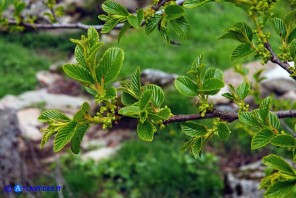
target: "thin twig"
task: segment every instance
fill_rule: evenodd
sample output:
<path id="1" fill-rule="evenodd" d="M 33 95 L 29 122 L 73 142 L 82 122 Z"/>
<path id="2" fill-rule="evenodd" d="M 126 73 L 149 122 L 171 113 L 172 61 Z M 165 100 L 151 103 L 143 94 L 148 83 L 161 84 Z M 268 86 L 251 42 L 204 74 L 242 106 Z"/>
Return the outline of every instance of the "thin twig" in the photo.
<path id="1" fill-rule="evenodd" d="M 278 65 L 288 72 L 290 74 L 294 73 L 289 69 L 290 65 L 286 62 L 282 62 L 277 56 L 273 50 L 270 44 L 269 43 L 265 43 L 264 45 L 267 50 L 271 53 L 271 56 L 270 61 Z M 295 80 L 296 80 L 296 77 L 295 76 L 291 77 Z"/>
<path id="2" fill-rule="evenodd" d="M 164 120 L 164 124 L 167 124 L 176 122 L 180 122 L 196 120 L 214 118 L 219 118 L 228 122 L 232 122 L 238 119 L 238 113 L 228 112 L 226 112 L 214 110 L 213 112 L 208 112 L 210 113 L 205 114 L 205 116 L 201 116 L 200 114 L 179 115 L 172 116 L 172 117 L 165 121 Z M 277 116 L 279 118 L 291 118 L 296 117 L 296 110 L 289 110 L 285 111 L 282 111 L 274 112 Z"/>

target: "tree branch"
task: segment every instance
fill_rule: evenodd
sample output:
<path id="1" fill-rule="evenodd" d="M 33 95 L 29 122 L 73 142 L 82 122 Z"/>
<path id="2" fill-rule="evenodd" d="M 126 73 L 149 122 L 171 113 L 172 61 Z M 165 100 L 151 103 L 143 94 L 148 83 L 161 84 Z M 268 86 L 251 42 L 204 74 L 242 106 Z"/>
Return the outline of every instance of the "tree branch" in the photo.
<path id="1" fill-rule="evenodd" d="M 38 29 L 42 30 L 57 29 L 79 29 L 86 30 L 90 28 L 90 27 L 94 27 L 97 31 L 100 31 L 103 27 L 105 25 L 89 25 L 81 23 L 54 23 L 50 24 L 39 23 L 33 24 L 24 22 L 18 23 L 14 20 L 9 20 L 8 23 L 8 25 L 19 25 L 24 27 L 27 29 Z M 156 11 L 160 11 L 159 10 L 163 4 L 169 0 L 163 0 L 156 6 L 151 7 Z M 124 24 L 122 23 L 121 23 L 117 25 L 112 29 L 118 29 L 122 28 Z M 176 4 L 181 5 L 183 4 L 185 0 L 177 0 L 176 3 Z"/>
<path id="2" fill-rule="evenodd" d="M 214 110 L 214 111 L 208 113 L 204 116 L 203 117 L 199 114 L 180 115 L 176 115 L 163 122 L 165 123 L 163 124 L 167 124 L 176 122 L 180 122 L 196 120 L 214 118 L 219 118 L 223 120 L 228 122 L 232 122 L 238 119 L 238 113 L 228 112 L 226 112 Z M 279 118 L 291 118 L 296 117 L 296 110 L 289 110 L 285 111 L 280 111 L 274 112 L 277 116 Z"/>
<path id="3" fill-rule="evenodd" d="M 294 73 L 289 69 L 290 65 L 288 63 L 284 62 L 281 61 L 277 56 L 273 50 L 270 44 L 268 43 L 264 43 L 265 48 L 271 53 L 271 57 L 270 61 L 278 65 L 288 72 L 290 74 Z M 296 77 L 295 76 L 291 77 L 295 80 L 296 80 Z"/>

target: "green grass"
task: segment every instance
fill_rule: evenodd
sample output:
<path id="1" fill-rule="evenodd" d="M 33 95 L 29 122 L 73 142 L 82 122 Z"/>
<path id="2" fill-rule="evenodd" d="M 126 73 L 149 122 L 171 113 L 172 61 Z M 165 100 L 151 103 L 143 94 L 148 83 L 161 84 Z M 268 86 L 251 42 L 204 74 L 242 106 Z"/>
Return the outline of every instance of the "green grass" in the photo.
<path id="1" fill-rule="evenodd" d="M 1 38 L 0 41 L 0 77 L 1 75 L 0 82 L 1 87 L 0 92 L 0 98 L 7 94 L 18 94 L 22 92 L 27 90 L 34 89 L 37 84 L 35 76 L 36 72 L 43 69 L 48 69 L 49 63 L 48 59 L 39 55 L 35 52 L 33 50 L 29 50 L 17 44 L 12 44 L 6 41 Z"/>

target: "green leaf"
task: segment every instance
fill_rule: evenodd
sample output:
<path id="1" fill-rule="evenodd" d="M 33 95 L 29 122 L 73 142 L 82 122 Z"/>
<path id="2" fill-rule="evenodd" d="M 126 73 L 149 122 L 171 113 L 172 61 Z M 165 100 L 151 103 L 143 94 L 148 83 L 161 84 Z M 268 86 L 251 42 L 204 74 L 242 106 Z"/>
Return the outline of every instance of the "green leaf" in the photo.
<path id="1" fill-rule="evenodd" d="M 147 106 L 151 98 L 152 94 L 152 92 L 150 91 L 147 91 L 143 92 L 141 96 L 139 105 L 140 109 L 141 110 L 145 109 Z"/>
<path id="2" fill-rule="evenodd" d="M 200 6 L 208 2 L 212 2 L 216 0 L 186 0 L 183 4 L 184 7 L 187 8 L 192 8 Z"/>
<path id="3" fill-rule="evenodd" d="M 231 39 L 236 40 L 242 43 L 248 43 L 252 41 L 253 36 L 253 32 L 251 28 L 245 23 L 240 22 L 238 23 L 237 23 L 227 30 L 227 33 L 220 37 L 220 39 Z"/>
<path id="4" fill-rule="evenodd" d="M 287 38 L 288 43 L 291 43 L 295 38 L 296 40 L 296 28 L 294 28 L 288 36 L 288 40 Z"/>
<path id="5" fill-rule="evenodd" d="M 80 151 L 80 145 L 83 138 L 86 132 L 89 127 L 89 124 L 85 123 L 83 124 L 77 125 L 76 130 L 75 128 L 75 132 L 71 140 L 71 151 L 76 154 L 78 154 Z"/>
<path id="6" fill-rule="evenodd" d="M 139 9 L 137 12 L 138 26 L 140 26 L 141 25 L 143 20 L 144 20 L 144 10 L 143 9 Z"/>
<path id="7" fill-rule="evenodd" d="M 137 99 L 136 99 L 132 96 L 129 94 L 125 92 L 123 92 L 121 97 L 121 101 L 125 106 L 129 106 L 137 102 Z"/>
<path id="8" fill-rule="evenodd" d="M 264 195 L 264 197 L 269 198 L 285 198 L 292 197 L 291 193 L 296 190 L 295 189 L 296 181 L 294 180 L 290 181 L 279 181 L 275 183 L 270 187 L 267 189 Z"/>
<path id="9" fill-rule="evenodd" d="M 68 123 L 63 127 L 59 130 L 55 137 L 54 142 L 54 152 L 58 152 L 59 151 L 70 141 L 73 136 L 75 132 L 75 128 L 77 124 L 77 122 L 73 121 L 71 121 Z"/>
<path id="10" fill-rule="evenodd" d="M 269 112 L 267 118 L 267 122 L 276 129 L 278 130 L 280 126 L 280 122 L 278 118 L 273 112 Z"/>
<path id="11" fill-rule="evenodd" d="M 82 67 L 87 68 L 88 68 L 87 65 L 87 63 L 86 63 L 83 51 L 84 51 L 82 47 L 83 46 L 77 45 L 75 48 L 75 56 L 76 60 Z"/>
<path id="12" fill-rule="evenodd" d="M 212 79 L 205 79 L 207 80 L 203 81 L 203 85 L 200 91 L 199 89 L 199 92 L 202 93 L 209 95 L 213 95 L 217 94 L 220 90 L 220 89 L 224 87 L 224 82 L 221 80 L 214 78 L 210 78 Z"/>
<path id="13" fill-rule="evenodd" d="M 203 81 L 207 80 L 208 79 L 214 78 L 219 80 L 223 80 L 223 72 L 221 70 L 214 68 L 208 68 L 205 73 L 204 78 L 203 76 Z"/>
<path id="14" fill-rule="evenodd" d="M 117 91 L 114 87 L 110 87 L 110 88 L 106 90 L 106 92 L 105 99 L 108 100 L 114 99 L 117 95 Z"/>
<path id="15" fill-rule="evenodd" d="M 246 56 L 250 54 L 254 51 L 249 44 L 245 43 L 244 43 L 242 44 L 241 44 L 237 47 L 236 47 L 232 53 L 231 57 L 231 61 L 235 61 Z"/>
<path id="16" fill-rule="evenodd" d="M 170 23 L 171 23 L 174 30 L 177 35 L 181 37 L 186 39 L 186 37 L 187 39 L 190 33 L 190 26 L 186 18 L 182 16 L 183 17 L 178 18 L 174 20 L 171 20 Z"/>
<path id="17" fill-rule="evenodd" d="M 97 16 L 99 17 L 98 18 L 102 21 L 107 21 L 111 18 L 109 16 L 102 14 Z"/>
<path id="18" fill-rule="evenodd" d="M 90 45 L 90 46 L 94 46 L 94 45 L 98 44 L 99 39 L 99 35 L 97 31 L 94 27 L 90 27 L 92 28 L 89 28 L 87 32 L 88 42 Z"/>
<path id="19" fill-rule="evenodd" d="M 184 76 L 180 76 L 176 78 L 174 83 L 176 88 L 178 92 L 185 96 L 197 96 L 199 94 L 198 90 L 198 86 L 188 77 Z"/>
<path id="20" fill-rule="evenodd" d="M 137 68 L 132 75 L 131 80 L 131 88 L 134 93 L 136 94 L 134 95 L 140 96 L 141 94 L 141 89 L 140 74 L 140 67 L 137 67 Z"/>
<path id="21" fill-rule="evenodd" d="M 191 144 L 191 152 L 195 158 L 199 158 L 197 157 L 200 156 L 201 151 L 202 147 L 202 140 L 201 138 L 197 138 L 196 140 L 195 138 Z"/>
<path id="22" fill-rule="evenodd" d="M 221 95 L 230 100 L 235 100 L 235 98 L 232 94 L 228 93 L 225 93 Z"/>
<path id="23" fill-rule="evenodd" d="M 284 21 L 282 19 L 278 18 L 271 18 L 270 21 L 272 22 L 273 26 L 276 31 L 279 36 L 280 34 L 280 37 L 285 38 L 287 33 L 286 26 L 285 28 Z"/>
<path id="24" fill-rule="evenodd" d="M 289 45 L 289 50 L 291 55 L 294 60 L 296 60 L 296 39 L 294 39 Z"/>
<path id="25" fill-rule="evenodd" d="M 240 85 L 239 85 L 236 90 L 237 94 L 241 100 L 245 99 L 249 93 L 250 89 L 250 87 L 249 83 L 244 83 Z"/>
<path id="26" fill-rule="evenodd" d="M 217 128 L 218 132 L 218 137 L 223 140 L 227 139 L 229 136 L 231 132 L 229 129 L 229 128 L 226 123 L 221 122 L 221 124 L 220 122 Z"/>
<path id="27" fill-rule="evenodd" d="M 168 30 L 165 28 L 161 26 L 159 29 L 159 32 L 161 37 L 164 42 L 169 43 L 170 43 L 170 39 L 168 34 Z"/>
<path id="28" fill-rule="evenodd" d="M 295 147 L 296 145 L 296 143 L 295 138 L 289 135 L 283 134 L 279 135 L 278 135 L 271 140 L 271 144 L 276 145 L 274 146 L 287 147 Z"/>
<path id="29" fill-rule="evenodd" d="M 128 107 L 124 107 L 120 109 L 118 113 L 121 115 L 127 116 L 130 117 L 138 118 L 140 113 L 140 108 L 137 106 L 126 106 Z"/>
<path id="30" fill-rule="evenodd" d="M 130 26 L 129 22 L 125 22 L 119 33 L 118 38 L 118 43 L 119 43 L 122 37 L 131 26 Z"/>
<path id="31" fill-rule="evenodd" d="M 89 112 L 90 108 L 89 104 L 86 102 L 84 102 L 83 105 L 82 105 L 80 110 L 73 116 L 73 120 L 77 122 L 80 122 L 84 120 L 84 114 L 85 116 L 86 112 Z"/>
<path id="32" fill-rule="evenodd" d="M 296 10 L 295 10 L 293 11 L 292 11 L 285 16 L 284 21 L 287 28 L 291 30 L 295 25 L 296 23 Z"/>
<path id="33" fill-rule="evenodd" d="M 101 33 L 107 33 L 111 31 L 117 24 L 119 24 L 120 21 L 118 19 L 110 18 L 104 25 L 102 29 L 101 28 Z"/>
<path id="34" fill-rule="evenodd" d="M 42 137 L 41 144 L 40 143 L 40 148 L 43 148 L 44 146 L 48 141 L 50 137 L 56 133 L 57 133 L 57 131 L 53 129 L 47 128 Z"/>
<path id="35" fill-rule="evenodd" d="M 137 16 L 135 16 L 131 14 L 129 15 L 128 15 L 127 19 L 130 25 L 134 27 L 138 27 L 139 26 L 138 21 L 138 20 Z"/>
<path id="36" fill-rule="evenodd" d="M 149 116 L 153 121 L 158 122 L 156 121 L 166 120 L 170 117 L 171 113 L 171 110 L 167 107 L 164 108 L 159 112 L 155 114 L 156 113 L 149 113 Z"/>
<path id="37" fill-rule="evenodd" d="M 150 84 L 143 87 L 144 92 L 145 91 L 149 90 L 153 92 L 152 93 L 151 101 L 156 107 L 160 108 L 164 101 L 164 93 L 161 87 L 158 86 L 153 84 Z"/>
<path id="38" fill-rule="evenodd" d="M 263 159 L 263 164 L 281 172 L 292 176 L 295 176 L 295 174 L 291 166 L 281 157 L 277 155 L 271 154 L 272 155 L 265 156 Z"/>
<path id="39" fill-rule="evenodd" d="M 148 114 L 146 110 L 145 110 L 141 112 L 139 118 L 140 116 L 140 122 L 143 123 L 145 122 L 148 116 Z"/>
<path id="40" fill-rule="evenodd" d="M 98 81 L 101 82 L 99 81 L 103 78 L 105 83 L 108 83 L 114 80 L 118 75 L 121 69 L 124 58 L 124 53 L 122 49 L 113 47 L 114 48 L 109 48 L 104 54 L 99 64 L 96 69 L 97 77 Z"/>
<path id="41" fill-rule="evenodd" d="M 94 81 L 89 71 L 85 68 L 78 65 L 72 64 L 67 64 L 63 66 L 63 68 L 64 72 L 70 77 L 82 83 L 87 84 L 93 84 L 94 82 Z"/>
<path id="42" fill-rule="evenodd" d="M 166 15 L 166 20 L 172 20 L 182 17 L 184 14 L 185 16 L 185 10 L 182 6 L 178 5 L 170 5 L 165 7 L 164 12 Z"/>
<path id="43" fill-rule="evenodd" d="M 240 112 L 238 115 L 239 120 L 243 123 L 247 125 L 250 125 L 257 128 L 261 128 L 262 126 L 262 124 L 260 120 L 258 120 L 258 117 L 254 116 L 255 115 L 251 112 Z"/>
<path id="44" fill-rule="evenodd" d="M 157 26 L 161 19 L 161 15 L 159 14 L 155 14 L 154 16 L 149 19 L 148 19 L 145 29 L 145 31 L 147 35 L 151 33 Z"/>
<path id="45" fill-rule="evenodd" d="M 150 141 L 150 143 L 153 139 L 154 134 L 155 130 L 155 128 L 150 122 L 146 121 L 143 123 L 138 123 L 137 128 L 137 133 L 140 139 L 144 140 L 145 141 Z"/>
<path id="46" fill-rule="evenodd" d="M 110 0 L 106 1 L 102 4 L 102 9 L 109 14 L 113 15 L 128 16 L 129 13 L 128 12 L 126 8 L 119 4 L 113 1 L 108 1 Z"/>
<path id="47" fill-rule="evenodd" d="M 70 118 L 68 117 L 64 114 L 57 110 L 45 110 L 45 112 L 44 110 L 40 116 L 39 116 L 38 120 L 41 122 L 53 122 L 51 121 L 60 122 L 66 122 L 70 121 Z"/>
<path id="48" fill-rule="evenodd" d="M 271 130 L 267 129 L 263 129 L 257 133 L 256 134 L 252 139 L 251 145 L 251 149 L 254 150 L 262 147 L 268 144 L 274 136 L 274 134 Z"/>
<path id="49" fill-rule="evenodd" d="M 271 97 L 267 97 L 261 102 L 259 110 L 260 117 L 261 117 L 264 122 L 265 120 L 266 122 L 267 118 L 269 111 L 271 103 Z"/>
<path id="50" fill-rule="evenodd" d="M 188 136 L 193 137 L 198 137 L 206 135 L 207 131 L 206 127 L 203 125 L 202 125 L 195 122 L 190 121 L 183 123 L 181 126 L 182 132 Z"/>

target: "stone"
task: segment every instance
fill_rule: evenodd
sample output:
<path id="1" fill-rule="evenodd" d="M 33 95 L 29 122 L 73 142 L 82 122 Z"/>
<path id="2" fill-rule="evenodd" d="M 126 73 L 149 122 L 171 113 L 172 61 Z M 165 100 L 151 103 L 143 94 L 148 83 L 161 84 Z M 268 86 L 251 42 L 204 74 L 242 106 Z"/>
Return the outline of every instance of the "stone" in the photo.
<path id="1" fill-rule="evenodd" d="M 173 84 L 174 81 L 178 75 L 174 74 L 170 74 L 162 71 L 160 70 L 150 69 L 146 69 L 142 71 L 141 76 L 141 80 L 143 84 L 154 84 L 158 85 L 162 87 L 167 86 L 171 84 Z"/>
<path id="2" fill-rule="evenodd" d="M 296 91 L 296 81 L 292 79 L 289 75 L 289 73 L 279 66 L 276 67 L 270 71 L 264 74 L 265 80 L 261 83 L 263 87 L 271 92 L 274 92 L 280 95 L 290 91 Z M 294 66 L 294 63 L 290 63 L 291 66 Z"/>
<path id="3" fill-rule="evenodd" d="M 0 108 L 4 109 L 5 108 L 11 108 L 16 110 L 25 109 L 23 108 L 39 105 L 43 104 L 46 109 L 58 109 L 66 113 L 73 114 L 77 112 L 80 108 L 83 102 L 90 102 L 89 99 L 81 97 L 74 97 L 66 95 L 60 94 L 52 94 L 47 92 L 46 89 L 41 89 L 39 90 L 29 91 L 22 94 L 18 96 L 13 96 L 9 95 L 4 97 L 0 102 Z"/>
<path id="4" fill-rule="evenodd" d="M 17 112 L 17 116 L 19 121 L 20 129 L 22 133 L 22 136 L 28 139 L 39 143 L 42 138 L 42 134 L 39 129 L 42 125 L 42 123 L 38 122 L 38 118 L 41 113 L 42 112 L 38 109 L 34 108 L 30 108 L 28 109 L 24 109 Z"/>
<path id="5" fill-rule="evenodd" d="M 9 184 L 21 182 L 23 178 L 22 169 L 23 171 L 21 156 L 19 152 L 19 143 L 18 139 L 19 139 L 21 134 L 20 132 L 18 120 L 16 114 L 14 110 L 9 109 L 1 110 L 0 108 L 0 166 L 0 175 L 1 177 L 0 182 L 0 186 L 4 186 Z"/>
<path id="6" fill-rule="evenodd" d="M 39 71 L 38 73 L 37 71 L 36 77 L 38 81 L 40 86 L 43 87 L 47 87 L 51 85 L 55 82 L 63 78 L 62 76 L 56 73 L 51 72 L 47 71 Z"/>
<path id="7" fill-rule="evenodd" d="M 82 155 L 82 160 L 89 160 L 100 161 L 100 160 L 108 158 L 115 154 L 118 148 L 110 147 L 104 147 L 106 148 L 102 148 L 95 150 L 87 152 Z"/>

